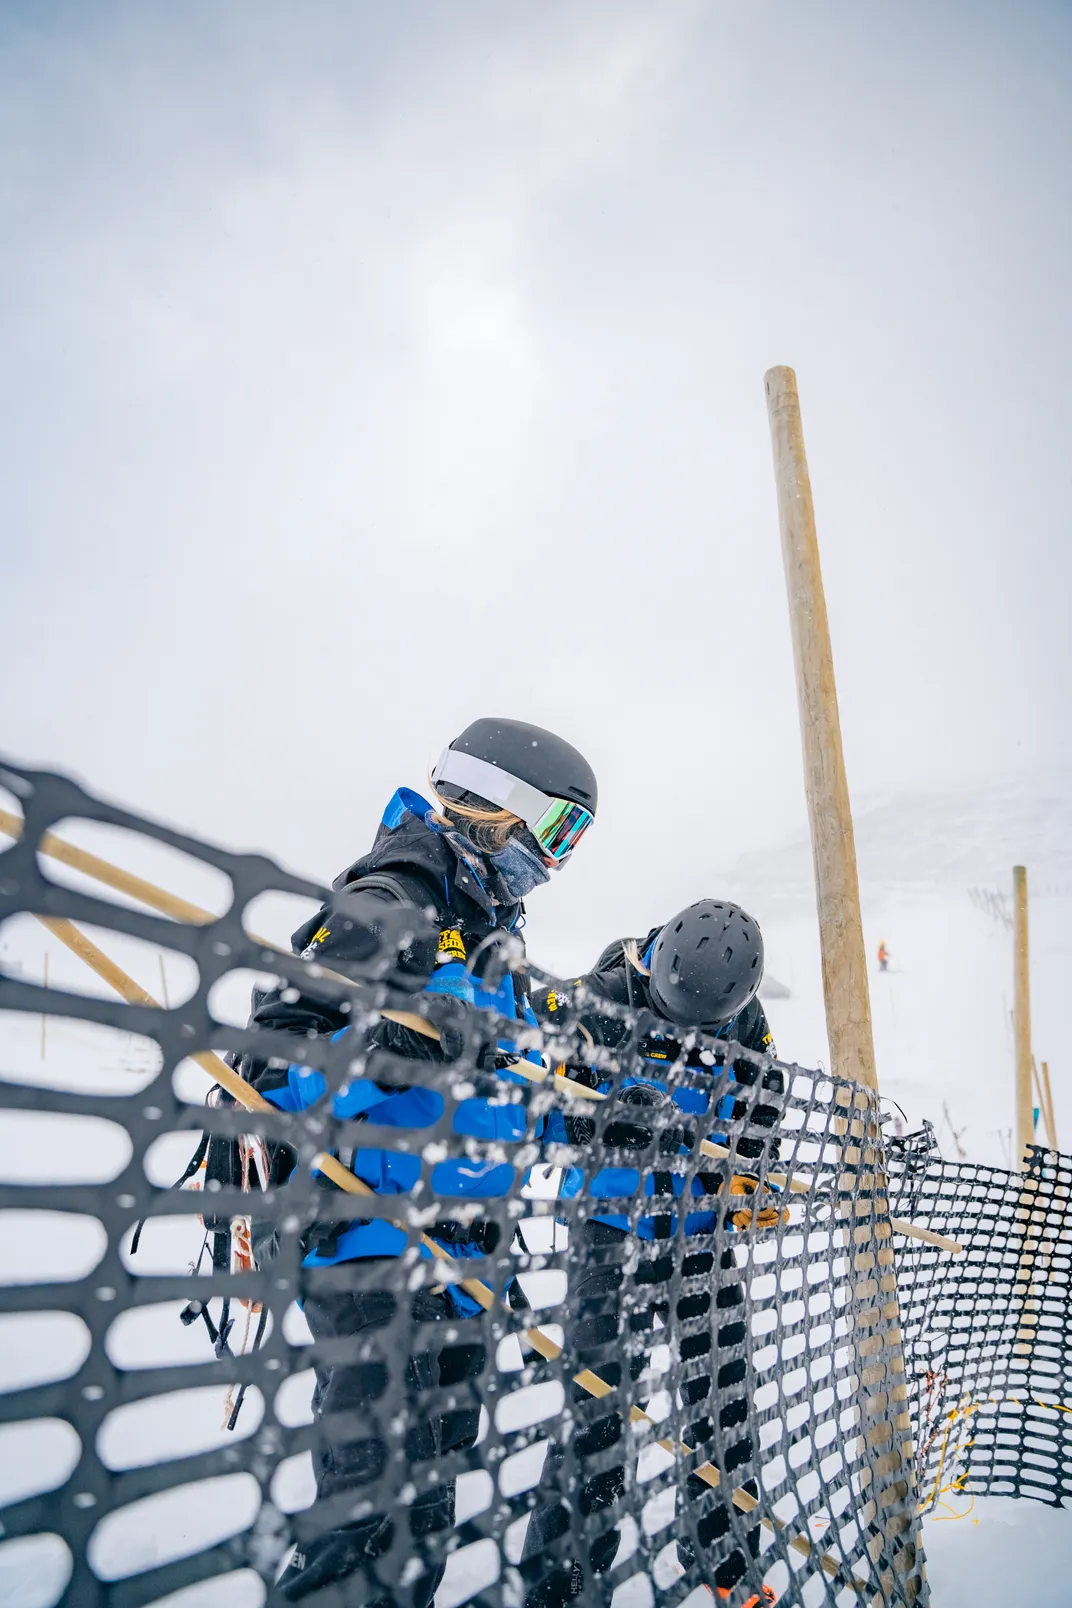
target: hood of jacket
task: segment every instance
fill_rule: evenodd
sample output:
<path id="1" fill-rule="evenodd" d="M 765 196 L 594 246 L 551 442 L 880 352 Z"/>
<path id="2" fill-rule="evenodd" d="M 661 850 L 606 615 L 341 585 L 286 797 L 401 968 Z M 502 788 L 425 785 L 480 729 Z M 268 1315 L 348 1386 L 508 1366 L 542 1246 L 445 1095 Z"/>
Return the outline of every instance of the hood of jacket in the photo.
<path id="1" fill-rule="evenodd" d="M 522 903 L 496 904 L 489 898 L 475 868 L 462 859 L 447 836 L 429 820 L 434 808 L 411 789 L 399 789 L 388 804 L 371 850 L 347 867 L 333 883 L 334 889 L 342 889 L 372 874 L 394 870 L 418 874 L 429 889 L 430 898 L 442 916 L 453 915 L 466 929 L 490 931 L 498 927 L 513 928 L 522 912 Z"/>

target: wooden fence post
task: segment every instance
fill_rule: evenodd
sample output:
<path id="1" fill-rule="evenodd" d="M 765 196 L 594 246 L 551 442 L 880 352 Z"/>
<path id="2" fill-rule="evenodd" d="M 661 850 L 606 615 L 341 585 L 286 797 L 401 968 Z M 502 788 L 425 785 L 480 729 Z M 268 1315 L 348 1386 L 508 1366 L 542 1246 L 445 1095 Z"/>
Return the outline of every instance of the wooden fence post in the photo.
<path id="1" fill-rule="evenodd" d="M 1059 1143 L 1057 1134 L 1050 1076 L 1047 1062 L 1043 1061 L 1041 1065 L 1042 1101 L 1046 1114 L 1046 1121 L 1048 1140 L 1050 1148 L 1055 1151 L 1059 1150 Z"/>
<path id="2" fill-rule="evenodd" d="M 1028 1147 L 1035 1142 L 1034 1108 L 1032 1077 L 1027 872 L 1024 866 L 1014 866 L 1013 871 L 1015 1109 L 1016 1150 L 1015 1165 L 1019 1170 L 1024 1167 Z"/>
<path id="3" fill-rule="evenodd" d="M 1027 873 L 1025 866 L 1013 866 L 1014 1038 L 1015 1168 L 1025 1174 L 1018 1217 L 1024 1237 L 1014 1297 L 1019 1312 L 1014 1355 L 1029 1364 L 1038 1340 L 1038 1322 L 1042 1291 L 1047 1282 L 1051 1259 L 1044 1234 L 1045 1210 L 1040 1208 L 1038 1178 L 1028 1173 L 1028 1150 L 1036 1141 L 1034 1114 L 1034 1086 L 1031 1038 L 1028 903 Z M 1040 1111 L 1046 1117 L 1045 1104 L 1040 1094 Z"/>
<path id="4" fill-rule="evenodd" d="M 925 1593 L 915 1505 L 910 1428 L 892 1246 L 889 1237 L 881 1136 L 877 1121 L 877 1079 L 854 838 L 842 744 L 829 630 L 795 372 L 789 367 L 775 367 L 765 377 L 793 645 L 821 945 L 824 994 L 832 1073 L 862 1086 L 841 1129 L 862 1139 L 845 1145 L 846 1173 L 852 1175 L 857 1197 L 842 1204 L 854 1269 L 871 1276 L 877 1300 L 856 1315 L 861 1441 L 867 1466 L 866 1503 L 859 1522 L 873 1525 L 884 1542 L 882 1561 L 876 1560 L 884 1596 L 873 1601 L 913 1602 Z M 886 1359 L 864 1367 L 862 1358 L 884 1346 Z"/>

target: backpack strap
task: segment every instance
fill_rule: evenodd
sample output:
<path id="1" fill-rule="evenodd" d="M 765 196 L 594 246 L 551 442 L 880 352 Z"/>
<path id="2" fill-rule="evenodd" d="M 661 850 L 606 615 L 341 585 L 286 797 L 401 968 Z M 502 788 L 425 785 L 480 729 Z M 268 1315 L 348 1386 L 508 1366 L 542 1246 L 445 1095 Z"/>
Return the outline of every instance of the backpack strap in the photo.
<path id="1" fill-rule="evenodd" d="M 385 902 L 411 904 L 422 910 L 432 907 L 435 921 L 441 928 L 452 919 L 446 888 L 437 891 L 429 880 L 417 872 L 400 869 L 381 872 L 371 872 L 340 885 L 336 891 L 340 893 L 364 892 L 383 898 Z M 324 923 L 330 920 L 332 907 L 329 902 L 293 933 L 291 941 L 294 952 L 300 955 L 324 935 Z"/>
<path id="2" fill-rule="evenodd" d="M 170 1188 L 175 1189 L 181 1188 L 199 1169 L 208 1149 L 209 1133 L 203 1133 L 196 1149 L 184 1171 Z M 129 1249 L 130 1256 L 136 1254 L 139 1247 L 141 1235 L 146 1219 L 142 1218 L 136 1223 Z"/>
<path id="3" fill-rule="evenodd" d="M 346 892 L 386 893 L 393 901 L 410 903 L 420 908 L 433 907 L 436 919 L 441 926 L 452 915 L 446 896 L 446 889 L 435 890 L 429 880 L 417 872 L 400 869 L 369 873 L 346 885 Z"/>

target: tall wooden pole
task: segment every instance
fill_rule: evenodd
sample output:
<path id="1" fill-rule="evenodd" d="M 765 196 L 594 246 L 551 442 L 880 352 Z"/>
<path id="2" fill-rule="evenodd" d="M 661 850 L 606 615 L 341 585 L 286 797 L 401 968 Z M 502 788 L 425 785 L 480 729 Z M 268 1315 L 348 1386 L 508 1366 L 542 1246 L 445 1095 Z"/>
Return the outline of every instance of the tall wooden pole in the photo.
<path id="1" fill-rule="evenodd" d="M 878 1091 L 853 827 L 845 768 L 829 629 L 795 373 L 788 367 L 771 368 L 765 377 L 778 494 L 782 547 L 790 614 L 821 944 L 825 1007 L 832 1072 Z"/>
<path id="2" fill-rule="evenodd" d="M 1027 1148 L 1035 1141 L 1032 1076 L 1027 872 L 1024 866 L 1014 866 L 1013 871 L 1014 1006 L 1016 1167 L 1024 1167 Z"/>
<path id="3" fill-rule="evenodd" d="M 867 1479 L 861 1481 L 860 1524 L 874 1527 L 884 1543 L 876 1564 L 883 1595 L 873 1601 L 911 1603 L 926 1596 L 912 1466 L 911 1429 L 881 1133 L 877 1109 L 878 1089 L 853 828 L 845 770 L 830 637 L 795 372 L 779 366 L 765 376 L 794 655 L 819 923 L 826 1016 L 832 1073 L 846 1081 L 835 1095 L 846 1114 L 835 1119 L 835 1130 L 843 1135 L 844 1179 L 837 1211 L 854 1272 L 863 1281 L 854 1287 L 853 1336 L 860 1365 L 857 1401 Z"/>

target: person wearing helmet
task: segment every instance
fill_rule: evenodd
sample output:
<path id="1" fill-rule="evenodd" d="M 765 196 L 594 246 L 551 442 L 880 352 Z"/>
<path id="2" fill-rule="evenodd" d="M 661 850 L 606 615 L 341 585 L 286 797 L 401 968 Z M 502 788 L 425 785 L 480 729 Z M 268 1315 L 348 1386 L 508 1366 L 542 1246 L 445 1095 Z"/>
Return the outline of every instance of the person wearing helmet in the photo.
<path id="1" fill-rule="evenodd" d="M 628 1104 L 672 1102 L 686 1116 L 707 1112 L 707 1096 L 693 1086 L 678 1088 L 670 1096 L 657 1071 L 680 1058 L 682 1035 L 694 1029 L 762 1055 L 775 1055 L 773 1037 L 758 995 L 764 967 L 764 944 L 758 922 L 734 903 L 704 898 L 639 939 L 619 939 L 605 948 L 592 971 L 575 980 L 585 995 L 644 1012 L 653 1023 L 640 1041 L 640 1055 L 653 1075 L 648 1079 L 624 1078 L 616 1094 Z M 764 1098 L 746 1099 L 729 1091 L 716 1104 L 714 1117 L 727 1124 L 747 1118 L 749 1126 L 772 1129 L 778 1121 L 779 1106 Z M 585 1033 L 596 1044 L 614 1050 L 632 1031 L 627 1021 L 586 1002 L 578 1018 Z M 545 1143 L 586 1143 L 585 1118 L 551 1112 L 541 1134 Z M 728 1068 L 731 1083 L 744 1087 L 761 1081 L 762 1093 L 780 1094 L 783 1080 L 776 1068 L 765 1072 L 742 1057 Z M 756 1134 L 736 1133 L 737 1154 L 758 1160 L 771 1142 Z M 552 1027 L 562 1004 L 554 988 L 537 1002 L 540 1018 Z M 570 1066 L 570 1076 L 610 1093 L 613 1085 L 587 1068 Z M 708 1072 L 699 1051 L 686 1052 L 686 1063 L 693 1071 Z M 629 1219 L 621 1213 L 598 1219 L 625 1229 Z M 641 1238 L 653 1238 L 648 1219 L 642 1218 L 637 1228 Z M 713 1132 L 705 1137 L 725 1143 L 727 1132 Z M 600 1174 L 590 1184 L 589 1193 L 599 1193 Z M 711 1231 L 697 1223 L 696 1232 Z"/>
<path id="2" fill-rule="evenodd" d="M 569 1065 L 568 1076 L 612 1095 L 628 1109 L 606 1127 L 604 1141 L 623 1149 L 648 1149 L 656 1132 L 663 1152 L 688 1153 L 696 1139 L 695 1120 L 709 1109 L 706 1095 L 692 1084 L 669 1091 L 659 1072 L 680 1058 L 682 1035 L 694 1029 L 773 1057 L 773 1037 L 758 997 L 764 962 L 763 938 L 756 920 L 730 901 L 702 899 L 638 939 L 618 939 L 603 951 L 592 971 L 575 981 L 585 993 L 644 1013 L 651 1024 L 638 1049 L 651 1075 L 614 1084 L 590 1067 Z M 607 1351 L 619 1340 L 618 1292 L 623 1276 L 612 1249 L 631 1233 L 628 1211 L 610 1209 L 641 1188 L 657 1210 L 638 1219 L 635 1231 L 642 1242 L 673 1238 L 678 1224 L 672 1201 L 685 1193 L 685 1175 L 623 1167 L 602 1167 L 585 1186 L 582 1168 L 566 1167 L 559 1195 L 586 1194 L 609 1203 L 584 1222 L 585 1240 L 601 1257 L 570 1291 L 571 1356 L 615 1386 L 622 1382 L 622 1366 Z M 772 1135 L 780 1116 L 781 1073 L 739 1058 L 730 1065 L 730 1079 L 744 1090 L 759 1081 L 762 1088 L 750 1101 L 727 1091 L 714 1108 L 717 1128 L 703 1136 L 728 1146 L 732 1137 L 737 1155 L 755 1161 L 778 1144 Z M 716 1292 L 720 1428 L 730 1431 L 747 1416 L 745 1330 L 732 1311 L 744 1301 L 740 1283 L 723 1277 Z M 755 1183 L 746 1172 L 732 1176 L 715 1164 L 692 1178 L 693 1209 L 685 1213 L 685 1236 L 711 1234 L 719 1221 L 712 1199 L 729 1188 L 730 1220 L 736 1228 L 773 1226 L 780 1213 L 770 1206 L 754 1216 L 743 1198 Z M 527 1608 L 554 1608 L 583 1589 L 582 1564 L 557 1565 L 536 1582 L 540 1553 L 561 1522 L 554 1507 L 536 1509 L 528 1529 L 521 1568 L 530 1570 Z M 554 1111 L 545 1119 L 541 1136 L 545 1146 L 590 1144 L 596 1131 L 591 1118 Z M 582 1514 L 613 1505 L 625 1487 L 623 1467 L 601 1472 L 585 1482 L 577 1498 Z M 632 1031 L 628 1022 L 586 1003 L 577 1019 L 595 1044 L 613 1049 Z M 574 1449 L 584 1458 L 612 1446 L 622 1436 L 622 1415 L 616 1410 L 574 1436 Z M 731 1528 L 727 1510 L 711 1503 L 697 1526 L 702 1541 L 711 1546 Z M 725 1593 L 744 1576 L 748 1560 L 733 1550 L 716 1567 L 713 1583 Z M 611 1529 L 592 1548 L 589 1565 L 596 1574 L 612 1567 L 619 1539 Z M 711 1376 L 702 1374 L 685 1385 L 686 1399 L 698 1402 L 710 1396 Z M 537 1003 L 540 1016 L 551 1026 L 564 1003 L 553 990 Z M 653 1328 L 657 1309 L 631 1313 L 630 1330 Z M 709 1420 L 692 1425 L 688 1443 L 700 1445 L 715 1432 Z M 746 1439 L 726 1448 L 729 1461 L 751 1458 L 751 1443 Z M 711 1496 L 704 1482 L 691 1475 L 688 1494 L 695 1499 Z M 706 1073 L 700 1050 L 686 1051 L 686 1065 Z M 691 1544 L 683 1540 L 678 1549 L 684 1566 L 692 1561 Z M 550 1472 L 562 1458 L 558 1447 L 544 1466 Z M 754 1557 L 760 1532 L 748 1533 Z M 644 1366 L 640 1356 L 633 1358 L 634 1378 Z M 732 1253 L 725 1254 L 722 1268 L 734 1266 Z"/>
<path id="3" fill-rule="evenodd" d="M 434 801 L 403 787 L 391 797 L 370 851 L 350 865 L 333 883 L 335 898 L 293 935 L 295 951 L 330 966 L 367 958 L 370 911 L 397 904 L 416 906 L 431 917 L 430 939 L 419 939 L 400 957 L 393 983 L 445 997 L 440 1042 L 387 1019 L 375 1027 L 370 1042 L 413 1060 L 449 1061 L 451 999 L 536 1026 L 519 961 L 524 949 L 518 931 L 526 897 L 566 864 L 596 814 L 597 784 L 591 766 L 575 748 L 556 734 L 518 720 L 484 718 L 471 723 L 442 753 L 430 773 Z M 319 1502 L 373 1483 L 384 1461 L 380 1441 L 330 1431 L 334 1414 L 359 1415 L 373 1399 L 372 1367 L 339 1357 L 339 1343 L 389 1324 L 398 1304 L 394 1291 L 360 1288 L 310 1291 L 302 1304 L 315 1343 L 329 1348 L 315 1363 L 314 1413 L 327 1432 L 313 1453 Z M 398 1515 L 379 1513 L 323 1532 L 293 1553 L 277 1583 L 285 1599 L 295 1602 L 373 1562 L 390 1547 Z M 442 1096 L 423 1082 L 409 1089 L 357 1077 L 333 1096 L 336 1117 L 414 1129 L 435 1121 L 443 1108 Z M 408 1236 L 385 1218 L 316 1222 L 303 1240 L 304 1266 L 320 1267 L 402 1256 Z M 272 1031 L 336 1038 L 347 1030 L 347 1017 L 334 1007 L 287 990 L 254 996 L 253 1022 Z M 324 1074 L 293 1062 L 246 1058 L 242 1072 L 269 1101 L 286 1110 L 301 1110 L 326 1095 Z M 408 1360 L 406 1385 L 412 1395 L 446 1385 L 465 1393 L 464 1381 L 482 1372 L 485 1360 L 480 1346 L 454 1344 Z M 406 1450 L 413 1463 L 475 1443 L 479 1408 L 474 1404 L 409 1428 Z M 408 1194 L 420 1178 L 421 1156 L 359 1147 L 346 1163 L 376 1194 Z M 432 1192 L 485 1197 L 506 1194 L 514 1175 L 510 1165 L 441 1160 L 432 1171 Z M 454 1128 L 469 1137 L 517 1140 L 526 1132 L 523 1106 L 475 1098 L 458 1102 Z M 470 1223 L 437 1221 L 428 1232 L 452 1257 L 479 1257 L 495 1247 L 496 1224 L 478 1219 Z M 454 1525 L 454 1482 L 421 1491 L 406 1511 L 413 1538 Z M 437 1291 L 422 1287 L 412 1299 L 412 1320 L 424 1323 L 474 1315 L 479 1309 L 457 1282 Z M 509 1039 L 488 1044 L 488 1059 L 501 1078 L 518 1083 L 516 1045 Z M 442 1577 L 442 1567 L 427 1569 L 398 1601 L 427 1608 Z M 272 1183 L 285 1183 L 294 1155 L 279 1145 L 272 1159 Z M 260 1266 L 274 1254 L 273 1229 L 253 1234 Z"/>
<path id="4" fill-rule="evenodd" d="M 731 1040 L 760 1053 L 772 1053 L 772 1036 L 757 992 L 763 977 L 764 951 L 762 935 L 756 921 L 735 903 L 707 898 L 694 903 L 640 939 L 618 939 L 604 950 L 592 971 L 581 980 L 593 993 L 619 1004 L 647 1009 L 676 1028 L 696 1027 L 713 1036 Z"/>

